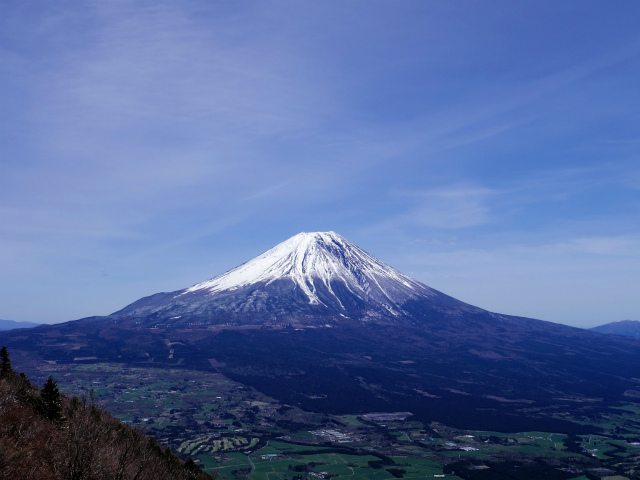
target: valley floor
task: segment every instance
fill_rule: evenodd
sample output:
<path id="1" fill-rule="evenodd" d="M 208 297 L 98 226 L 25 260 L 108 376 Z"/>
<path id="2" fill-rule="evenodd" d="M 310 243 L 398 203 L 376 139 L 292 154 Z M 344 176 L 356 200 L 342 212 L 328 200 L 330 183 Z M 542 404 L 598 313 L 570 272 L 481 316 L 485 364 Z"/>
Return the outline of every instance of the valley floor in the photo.
<path id="1" fill-rule="evenodd" d="M 79 395 L 92 391 L 107 410 L 122 421 L 138 427 L 185 458 L 193 458 L 208 472 L 224 479 L 271 480 L 293 478 L 347 478 L 351 479 L 440 478 L 479 480 L 528 479 L 574 480 L 597 479 L 618 480 L 640 478 L 640 406 L 634 403 L 600 411 L 588 405 L 573 412 L 570 419 L 600 429 L 598 435 L 569 435 L 550 432 L 503 433 L 499 432 L 460 430 L 436 423 L 424 424 L 412 419 L 410 412 L 397 412 L 393 415 L 328 415 L 304 411 L 277 401 L 220 374 L 189 370 L 134 367 L 113 363 L 62 365 L 51 363 L 39 373 L 43 376 L 53 375 L 64 393 Z M 569 413 L 555 413 L 568 419 Z"/>

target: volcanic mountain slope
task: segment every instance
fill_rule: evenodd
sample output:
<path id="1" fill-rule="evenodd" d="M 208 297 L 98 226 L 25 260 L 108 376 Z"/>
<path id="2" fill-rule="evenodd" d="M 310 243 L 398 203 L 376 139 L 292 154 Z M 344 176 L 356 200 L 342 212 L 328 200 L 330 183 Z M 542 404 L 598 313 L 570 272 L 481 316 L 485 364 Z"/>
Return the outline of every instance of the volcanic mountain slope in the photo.
<path id="1" fill-rule="evenodd" d="M 4 320 L 0 319 L 0 331 L 16 329 L 25 328 L 30 328 L 36 326 L 40 324 L 29 322 L 20 322 L 8 320 Z"/>
<path id="2" fill-rule="evenodd" d="M 123 320 L 135 316 L 137 322 L 175 327 L 192 323 L 207 324 L 231 323 L 236 324 L 290 324 L 309 325 L 340 321 L 347 318 L 365 322 L 384 323 L 414 323 L 424 316 L 420 311 L 435 310 L 442 313 L 455 314 L 477 312 L 481 310 L 447 296 L 393 269 L 334 232 L 299 233 L 244 264 L 212 279 L 176 292 L 158 294 L 139 300 L 110 316 Z"/>
<path id="3" fill-rule="evenodd" d="M 176 292 L 156 294 L 140 300 L 111 315 L 14 332 L 0 332 L 0 341 L 26 360 L 65 363 L 109 361 L 158 367 L 214 370 L 285 402 L 307 410 L 329 413 L 359 413 L 375 411 L 409 411 L 425 423 L 434 420 L 461 427 L 505 431 L 537 430 L 567 432 L 585 431 L 585 426 L 570 422 L 565 413 L 580 410 L 582 416 L 640 398 L 640 344 L 634 339 L 605 335 L 543 321 L 492 313 L 449 297 L 392 269 L 335 233 L 302 233 L 223 275 Z"/>
<path id="4" fill-rule="evenodd" d="M 613 322 L 598 326 L 590 329 L 593 331 L 601 333 L 612 334 L 631 337 L 640 338 L 640 321 L 634 320 L 622 320 L 624 321 Z"/>

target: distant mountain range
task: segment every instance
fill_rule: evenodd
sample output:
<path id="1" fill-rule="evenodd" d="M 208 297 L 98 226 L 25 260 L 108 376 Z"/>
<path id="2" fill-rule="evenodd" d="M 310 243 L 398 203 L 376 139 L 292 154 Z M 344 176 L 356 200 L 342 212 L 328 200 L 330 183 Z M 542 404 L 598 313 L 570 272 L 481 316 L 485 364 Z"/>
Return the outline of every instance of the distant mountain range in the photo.
<path id="1" fill-rule="evenodd" d="M 640 343 L 618 336 L 603 336 L 590 331 L 543 321 L 488 312 L 448 296 L 400 273 L 332 231 L 298 234 L 237 268 L 183 290 L 146 296 L 111 315 L 37 327 L 26 333 L 20 330 L 0 333 L 0 342 L 25 361 L 69 363 L 106 361 L 163 368 L 185 368 L 218 372 L 286 403 L 311 411 L 331 413 L 412 412 L 418 421 L 436 421 L 460 427 L 502 431 L 544 431 L 580 433 L 594 428 L 575 423 L 563 413 L 577 408 L 604 409 L 640 397 Z"/>
<path id="2" fill-rule="evenodd" d="M 9 330 L 25 328 L 31 328 L 39 325 L 40 324 L 29 322 L 19 322 L 8 320 L 4 320 L 0 319 L 0 331 L 4 331 Z"/>
<path id="3" fill-rule="evenodd" d="M 601 333 L 613 334 L 631 337 L 640 338 L 640 321 L 632 320 L 622 320 L 624 321 L 613 322 L 592 328 L 589 330 Z"/>

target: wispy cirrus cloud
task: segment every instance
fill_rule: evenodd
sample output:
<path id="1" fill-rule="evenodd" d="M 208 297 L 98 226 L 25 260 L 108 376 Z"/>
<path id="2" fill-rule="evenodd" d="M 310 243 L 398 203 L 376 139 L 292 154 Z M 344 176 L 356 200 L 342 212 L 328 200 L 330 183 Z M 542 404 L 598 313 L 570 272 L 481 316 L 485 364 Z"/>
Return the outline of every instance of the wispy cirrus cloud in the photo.
<path id="1" fill-rule="evenodd" d="M 442 229 L 462 229 L 486 224 L 496 220 L 495 215 L 488 204 L 499 195 L 499 191 L 487 188 L 465 185 L 454 185 L 446 187 L 441 187 L 420 191 L 409 191 L 395 192 L 394 196 L 402 203 L 412 204 L 407 210 L 386 223 L 384 228 L 393 228 L 392 223 L 397 228 L 403 226 L 418 226 Z"/>

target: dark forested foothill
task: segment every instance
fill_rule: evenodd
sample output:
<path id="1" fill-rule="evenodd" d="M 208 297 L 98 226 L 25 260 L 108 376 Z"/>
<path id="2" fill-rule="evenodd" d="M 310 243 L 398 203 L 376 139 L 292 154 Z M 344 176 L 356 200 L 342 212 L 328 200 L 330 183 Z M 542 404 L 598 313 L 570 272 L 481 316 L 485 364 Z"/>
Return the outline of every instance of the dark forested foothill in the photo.
<path id="1" fill-rule="evenodd" d="M 193 461 L 185 463 L 168 450 L 163 448 L 137 430 L 122 423 L 97 407 L 91 398 L 67 398 L 61 395 L 53 378 L 49 379 L 43 389 L 39 389 L 23 375 L 16 374 L 10 366 L 8 354 L 3 348 L 3 370 L 0 379 L 0 480 L 160 480 L 179 479 L 202 480 L 215 478 L 201 471 Z"/>

